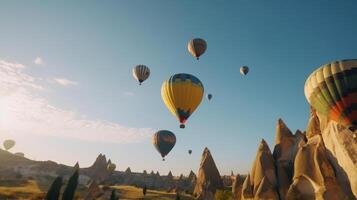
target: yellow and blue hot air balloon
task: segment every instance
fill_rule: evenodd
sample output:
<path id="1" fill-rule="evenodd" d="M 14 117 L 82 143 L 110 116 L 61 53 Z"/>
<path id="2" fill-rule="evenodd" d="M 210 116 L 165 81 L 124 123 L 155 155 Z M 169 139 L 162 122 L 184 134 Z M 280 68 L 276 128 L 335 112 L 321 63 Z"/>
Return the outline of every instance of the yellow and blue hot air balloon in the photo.
<path id="1" fill-rule="evenodd" d="M 161 155 L 163 159 L 163 161 L 165 160 L 165 156 L 170 152 L 175 145 L 176 143 L 176 137 L 171 131 L 165 130 L 161 130 L 157 132 L 153 135 L 152 142 L 155 147 L 159 152 Z"/>
<path id="2" fill-rule="evenodd" d="M 202 99 L 204 93 L 204 89 L 203 85 L 200 80 L 196 77 L 190 74 L 180 73 L 181 74 L 176 74 L 172 76 L 162 84 L 161 91 L 161 95 L 163 100 L 165 104 L 172 114 L 176 116 L 180 123 L 180 128 L 185 128 L 185 123 L 190 116 L 196 109 L 199 105 Z"/>
<path id="3" fill-rule="evenodd" d="M 357 59 L 352 59 L 348 60 L 343 60 L 330 63 L 322 66 L 313 72 L 306 80 L 304 90 L 306 98 L 309 103 L 316 111 L 341 124 L 352 129 L 357 128 Z"/>

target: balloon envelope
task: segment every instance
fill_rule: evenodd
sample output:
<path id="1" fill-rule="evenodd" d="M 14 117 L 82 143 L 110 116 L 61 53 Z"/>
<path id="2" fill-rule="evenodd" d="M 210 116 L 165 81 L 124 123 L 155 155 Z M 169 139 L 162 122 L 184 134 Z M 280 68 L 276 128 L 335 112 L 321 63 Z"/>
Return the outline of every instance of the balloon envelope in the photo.
<path id="1" fill-rule="evenodd" d="M 150 70 L 147 66 L 143 65 L 138 65 L 134 67 L 133 72 L 133 76 L 139 83 L 141 86 L 141 83 L 145 81 L 150 75 Z"/>
<path id="2" fill-rule="evenodd" d="M 349 60 L 343 60 L 330 63 L 322 66 L 313 72 L 306 80 L 304 90 L 306 98 L 309 103 L 316 111 L 343 125 L 351 128 L 357 126 L 357 59 L 353 59 Z"/>
<path id="3" fill-rule="evenodd" d="M 116 166 L 114 163 L 110 163 L 109 165 L 108 163 L 107 169 L 111 172 L 113 172 L 115 170 Z"/>
<path id="4" fill-rule="evenodd" d="M 9 150 L 10 149 L 14 146 L 15 146 L 15 141 L 10 139 L 9 140 L 5 140 L 3 143 L 3 147 L 4 145 L 5 150 Z"/>
<path id="5" fill-rule="evenodd" d="M 249 67 L 245 66 L 244 66 L 240 68 L 240 72 L 242 75 L 246 75 L 249 71 Z"/>
<path id="6" fill-rule="evenodd" d="M 161 130 L 157 132 L 153 135 L 152 142 L 155 147 L 161 155 L 163 159 L 172 149 L 175 145 L 176 142 L 176 138 L 174 134 L 170 131 L 166 130 Z"/>
<path id="7" fill-rule="evenodd" d="M 204 93 L 204 89 L 203 85 L 199 79 L 192 75 L 188 74 L 180 73 L 182 74 L 176 74 L 172 76 L 162 84 L 161 91 L 161 95 L 163 100 L 165 104 L 172 114 L 176 116 L 181 125 L 180 124 L 180 128 L 185 128 L 184 124 L 190 116 L 196 109 L 199 105 L 202 99 Z"/>
<path id="8" fill-rule="evenodd" d="M 191 40 L 190 40 L 188 44 L 188 49 L 189 53 L 193 56 L 198 60 L 201 55 L 206 51 L 207 47 L 207 45 L 206 41 L 200 38 L 196 38 Z"/>

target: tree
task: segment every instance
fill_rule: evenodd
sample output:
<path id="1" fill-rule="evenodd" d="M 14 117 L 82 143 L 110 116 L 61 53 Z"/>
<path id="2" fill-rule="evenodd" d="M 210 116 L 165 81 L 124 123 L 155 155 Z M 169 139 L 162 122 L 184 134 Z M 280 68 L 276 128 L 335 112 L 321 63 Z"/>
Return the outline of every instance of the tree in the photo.
<path id="1" fill-rule="evenodd" d="M 147 190 L 146 184 L 145 186 L 144 184 L 143 191 L 143 195 L 146 196 Z"/>
<path id="2" fill-rule="evenodd" d="M 116 192 L 113 188 L 110 198 L 110 200 L 117 200 L 120 199 L 116 196 Z"/>
<path id="3" fill-rule="evenodd" d="M 59 197 L 62 184 L 62 177 L 58 176 L 53 182 L 51 186 L 46 195 L 45 199 L 48 200 L 58 200 Z"/>
<path id="4" fill-rule="evenodd" d="M 78 179 L 79 175 L 78 169 L 76 169 L 72 176 L 70 178 L 64 192 L 63 191 L 62 200 L 73 200 L 78 183 Z"/>

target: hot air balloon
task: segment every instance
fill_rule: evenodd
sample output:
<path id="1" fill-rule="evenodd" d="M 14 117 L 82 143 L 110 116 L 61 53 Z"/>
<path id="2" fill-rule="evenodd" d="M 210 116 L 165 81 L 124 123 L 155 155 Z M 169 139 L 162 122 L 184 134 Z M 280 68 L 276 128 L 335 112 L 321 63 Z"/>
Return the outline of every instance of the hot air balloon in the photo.
<path id="1" fill-rule="evenodd" d="M 212 94 L 208 94 L 207 97 L 208 100 L 211 100 L 212 98 Z"/>
<path id="2" fill-rule="evenodd" d="M 188 152 L 191 156 L 192 153 L 192 150 L 190 150 L 192 149 L 188 150 Z"/>
<path id="3" fill-rule="evenodd" d="M 357 124 L 357 59 L 351 59 L 349 60 L 343 60 L 330 63 L 322 66 L 313 72 L 306 80 L 304 90 L 306 98 L 309 103 L 317 112 L 326 116 L 330 119 L 355 131 Z"/>
<path id="4" fill-rule="evenodd" d="M 24 153 L 20 152 L 16 152 L 18 153 L 13 154 L 20 157 L 24 157 Z"/>
<path id="5" fill-rule="evenodd" d="M 246 75 L 249 71 L 249 67 L 245 66 L 243 66 L 240 68 L 240 72 L 242 75 Z"/>
<path id="6" fill-rule="evenodd" d="M 196 57 L 197 60 L 199 60 L 199 57 L 206 51 L 207 45 L 206 41 L 202 39 L 198 38 L 196 38 L 191 40 L 190 40 L 188 44 L 188 50 L 191 55 L 195 57 Z"/>
<path id="7" fill-rule="evenodd" d="M 9 150 L 10 149 L 14 146 L 15 146 L 15 141 L 10 139 L 7 140 L 6 139 L 3 143 L 3 147 L 4 145 L 5 150 Z"/>
<path id="8" fill-rule="evenodd" d="M 107 166 L 108 171 L 113 172 L 115 170 L 116 166 L 114 163 L 109 163 Z"/>
<path id="9" fill-rule="evenodd" d="M 147 66 L 143 65 L 138 65 L 134 67 L 133 72 L 133 76 L 139 83 L 139 85 L 141 85 L 143 81 L 144 82 L 150 75 L 150 70 Z"/>
<path id="10" fill-rule="evenodd" d="M 180 128 L 185 128 L 185 123 L 190 116 L 196 109 L 199 105 L 202 99 L 204 91 L 203 85 L 199 79 L 192 75 L 183 73 L 179 73 L 181 74 L 176 74 L 172 76 L 162 84 L 161 91 L 161 95 L 164 102 L 167 107 L 171 113 L 177 117 L 180 123 Z"/>
<path id="11" fill-rule="evenodd" d="M 155 147 L 159 152 L 161 155 L 163 159 L 163 161 L 165 160 L 165 156 L 170 152 L 175 145 L 176 141 L 176 139 L 175 135 L 171 132 L 167 130 L 161 130 L 157 132 L 156 132 L 153 137 L 152 142 Z"/>

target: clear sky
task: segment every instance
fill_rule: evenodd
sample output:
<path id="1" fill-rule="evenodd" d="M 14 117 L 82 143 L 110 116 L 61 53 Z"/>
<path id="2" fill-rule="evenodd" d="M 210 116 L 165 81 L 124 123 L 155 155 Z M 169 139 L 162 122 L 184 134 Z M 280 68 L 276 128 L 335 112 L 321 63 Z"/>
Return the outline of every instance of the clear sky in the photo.
<path id="1" fill-rule="evenodd" d="M 79 1 L 8 1 L 0 2 L 0 141 L 11 137 L 18 142 L 11 152 L 23 151 L 30 159 L 51 160 L 73 166 L 77 160 L 82 167 L 90 166 L 100 152 L 113 160 L 121 171 L 130 166 L 133 171 L 153 170 L 165 174 L 170 170 L 176 175 L 198 169 L 201 153 L 206 146 L 210 149 L 221 173 L 229 175 L 230 171 L 245 173 L 249 171 L 261 138 L 267 139 L 272 151 L 275 137 L 275 128 L 278 118 L 282 118 L 294 133 L 296 129 L 305 130 L 309 114 L 309 108 L 304 96 L 303 89 L 306 78 L 314 69 L 325 63 L 339 59 L 356 58 L 357 48 L 357 0 L 333 1 L 276 1 L 250 1 L 244 0 L 220 1 L 192 0 L 169 1 L 165 0 Z M 195 74 L 203 83 L 206 91 L 214 95 L 211 103 L 205 99 L 189 120 L 184 130 L 178 128 L 178 123 L 162 102 L 160 92 L 162 82 L 173 74 L 183 72 Z M 151 144 L 151 137 L 158 129 L 167 129 L 176 133 L 177 143 L 164 163 Z M 187 51 L 187 42 L 193 37 L 203 37 L 208 43 L 208 49 L 198 63 Z M 132 77 L 131 70 L 137 64 L 144 64 L 150 67 L 152 75 L 140 88 Z M 249 75 L 243 77 L 239 73 L 239 68 L 242 64 L 250 67 Z M 189 157 L 187 149 L 193 149 L 193 154 Z"/>

